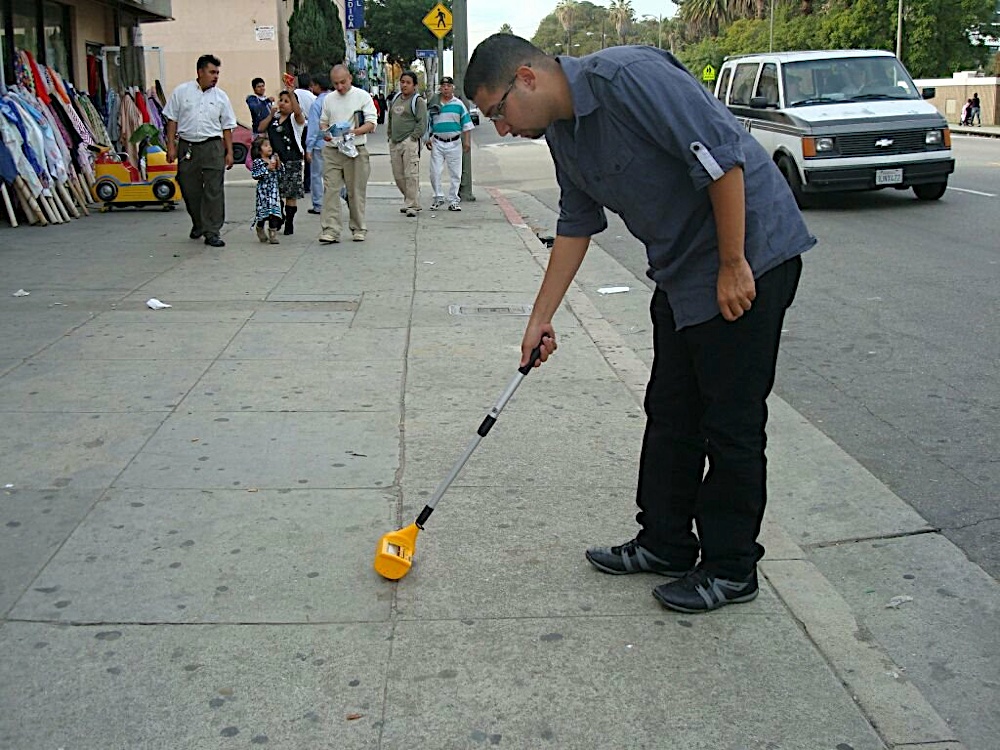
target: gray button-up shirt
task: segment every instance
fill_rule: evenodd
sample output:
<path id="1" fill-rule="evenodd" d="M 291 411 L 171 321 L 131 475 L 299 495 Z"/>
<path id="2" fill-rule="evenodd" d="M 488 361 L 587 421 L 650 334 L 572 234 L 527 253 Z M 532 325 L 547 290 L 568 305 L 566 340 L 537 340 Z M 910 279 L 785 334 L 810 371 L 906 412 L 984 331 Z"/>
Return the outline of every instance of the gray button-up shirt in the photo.
<path id="1" fill-rule="evenodd" d="M 646 244 L 650 278 L 667 294 L 678 329 L 707 321 L 720 313 L 716 297 L 719 258 L 716 228 L 707 186 L 737 165 L 744 169 L 746 204 L 745 253 L 755 278 L 810 248 L 816 241 L 807 229 L 784 178 L 764 150 L 716 98 L 697 82 L 671 54 L 649 47 L 613 47 L 581 58 L 558 57 L 571 89 L 575 119 L 555 121 L 545 132 L 561 190 L 558 235 L 579 237 L 590 236 L 607 228 L 604 206 L 619 214 L 633 235 Z"/>

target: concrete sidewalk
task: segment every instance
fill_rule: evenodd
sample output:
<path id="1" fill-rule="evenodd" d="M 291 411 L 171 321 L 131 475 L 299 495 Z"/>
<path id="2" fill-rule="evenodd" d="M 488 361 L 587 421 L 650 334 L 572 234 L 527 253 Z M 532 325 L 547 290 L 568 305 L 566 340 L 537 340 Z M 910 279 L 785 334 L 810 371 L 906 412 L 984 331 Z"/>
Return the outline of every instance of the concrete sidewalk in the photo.
<path id="1" fill-rule="evenodd" d="M 557 356 L 527 379 L 419 537 L 415 567 L 399 584 L 383 581 L 371 568 L 377 537 L 413 519 L 516 370 L 521 332 L 548 254 L 521 216 L 542 214 L 529 195 L 480 188 L 463 212 L 403 217 L 383 149 L 375 145 L 366 242 L 318 246 L 318 217 L 299 213 L 296 234 L 275 247 L 256 243 L 249 226 L 254 192 L 238 172 L 231 175 L 225 249 L 188 241 L 185 213 L 118 211 L 57 227 L 0 231 L 0 337 L 0 533 L 0 748 L 15 750 L 143 748 L 644 748 L 726 750 L 996 747 L 995 717 L 975 726 L 900 664 L 889 637 L 903 629 L 956 633 L 942 693 L 974 692 L 972 710 L 996 704 L 998 633 L 971 625 L 999 610 L 996 585 L 840 449 L 777 398 L 771 405 L 771 495 L 760 598 L 701 617 L 670 614 L 651 598 L 655 577 L 608 577 L 585 564 L 584 547 L 630 539 L 649 349 L 645 290 L 600 296 L 598 286 L 629 281 L 625 270 L 595 246 L 555 321 L 561 344 Z M 944 619 L 958 602 L 978 609 L 965 623 Z M 151 296 L 174 306 L 155 313 L 144 306 Z M 904 594 L 914 601 L 886 610 L 890 597 Z M 882 578 L 856 590 L 864 575 Z"/>

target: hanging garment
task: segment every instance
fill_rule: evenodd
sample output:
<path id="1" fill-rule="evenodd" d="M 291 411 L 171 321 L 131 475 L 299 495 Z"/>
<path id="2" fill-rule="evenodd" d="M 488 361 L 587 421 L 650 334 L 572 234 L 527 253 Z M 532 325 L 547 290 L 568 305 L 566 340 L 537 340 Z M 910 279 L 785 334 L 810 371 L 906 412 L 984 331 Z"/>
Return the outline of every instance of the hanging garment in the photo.
<path id="1" fill-rule="evenodd" d="M 14 102 L 13 94 L 9 92 L 7 97 L 0 101 L 0 115 L 4 115 L 1 119 L 8 121 L 18 134 L 18 149 L 23 152 L 27 162 L 38 179 L 45 173 L 43 139 L 40 133 L 33 132 L 29 124 L 25 123 Z M 11 144 L 10 140 L 5 135 L 4 140 Z M 19 165 L 19 171 L 23 172 Z"/>
<path id="2" fill-rule="evenodd" d="M 20 130 L 7 115 L 4 109 L 7 105 L 6 101 L 0 101 L 0 128 L 0 138 L 5 144 L 17 168 L 18 175 L 22 177 L 26 184 L 31 195 L 36 198 L 43 194 L 45 190 L 36 171 L 35 166 L 28 157 L 31 148 L 26 146 Z"/>

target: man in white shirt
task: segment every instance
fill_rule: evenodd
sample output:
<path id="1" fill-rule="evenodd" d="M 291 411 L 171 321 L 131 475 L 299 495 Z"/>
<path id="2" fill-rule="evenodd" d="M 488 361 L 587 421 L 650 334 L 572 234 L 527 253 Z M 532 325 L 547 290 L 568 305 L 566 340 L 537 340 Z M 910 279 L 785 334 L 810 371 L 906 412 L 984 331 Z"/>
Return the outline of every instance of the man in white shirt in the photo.
<path id="1" fill-rule="evenodd" d="M 352 77 L 346 65 L 338 64 L 331 69 L 330 76 L 333 89 L 324 99 L 319 124 L 325 143 L 323 156 L 325 190 L 321 220 L 320 243 L 327 244 L 339 242 L 342 225 L 340 201 L 340 187 L 346 186 L 349 208 L 349 226 L 354 241 L 360 242 L 365 240 L 367 229 L 365 221 L 366 192 L 370 171 L 369 154 L 366 147 L 366 136 L 376 129 L 377 113 L 371 94 L 352 85 Z M 337 146 L 344 138 L 335 138 L 327 132 L 332 125 L 349 121 L 348 132 L 353 135 L 353 141 L 358 153 L 353 157 L 346 155 Z"/>
<path id="2" fill-rule="evenodd" d="M 205 244 L 215 247 L 225 247 L 220 235 L 225 216 L 224 172 L 233 167 L 232 131 L 236 126 L 236 118 L 228 97 L 218 86 L 220 60 L 212 55 L 202 55 L 197 62 L 197 79 L 180 85 L 173 91 L 163 111 L 167 120 L 166 131 L 167 161 L 172 163 L 179 158 L 177 178 L 192 223 L 191 240 L 204 236 Z"/>

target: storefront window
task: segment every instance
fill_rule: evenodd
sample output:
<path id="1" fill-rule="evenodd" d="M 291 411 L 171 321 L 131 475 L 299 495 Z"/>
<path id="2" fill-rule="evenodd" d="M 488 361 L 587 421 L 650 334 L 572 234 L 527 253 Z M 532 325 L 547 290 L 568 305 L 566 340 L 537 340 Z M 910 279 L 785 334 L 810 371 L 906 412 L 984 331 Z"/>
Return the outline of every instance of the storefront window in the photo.
<path id="1" fill-rule="evenodd" d="M 66 6 L 53 2 L 45 2 L 43 8 L 44 19 L 45 57 L 46 64 L 52 67 L 65 77 L 70 77 L 72 73 L 69 54 L 70 44 L 70 31 L 69 10 Z"/>
<path id="2" fill-rule="evenodd" d="M 37 58 L 39 49 L 38 38 L 38 24 L 37 5 L 31 0 L 13 0 L 13 20 L 14 44 L 16 48 L 29 51 Z"/>

